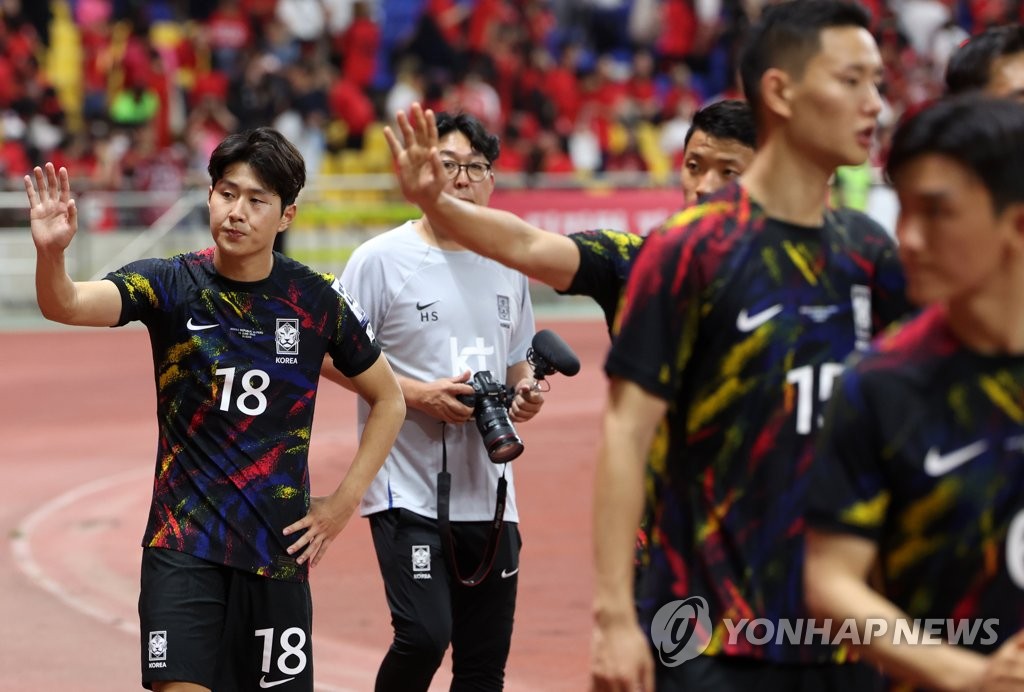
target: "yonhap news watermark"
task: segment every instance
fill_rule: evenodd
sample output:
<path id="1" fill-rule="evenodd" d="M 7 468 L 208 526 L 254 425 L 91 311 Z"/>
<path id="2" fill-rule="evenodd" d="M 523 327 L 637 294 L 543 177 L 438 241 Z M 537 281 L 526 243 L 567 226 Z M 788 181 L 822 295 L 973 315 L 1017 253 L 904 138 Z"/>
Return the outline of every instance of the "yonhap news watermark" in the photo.
<path id="1" fill-rule="evenodd" d="M 753 646 L 830 644 L 835 645 L 865 645 L 876 639 L 886 638 L 895 645 L 935 645 L 943 643 L 968 646 L 997 643 L 999 619 L 903 618 L 891 622 L 883 618 L 849 619 L 830 619 L 802 618 L 792 619 L 746 618 L 735 620 L 727 618 L 720 621 L 725 629 L 723 642 L 732 647 L 743 641 Z M 667 603 L 656 612 L 651 624 L 651 637 L 663 665 L 675 667 L 702 654 L 709 646 L 714 628 L 706 600 L 698 595 Z"/>

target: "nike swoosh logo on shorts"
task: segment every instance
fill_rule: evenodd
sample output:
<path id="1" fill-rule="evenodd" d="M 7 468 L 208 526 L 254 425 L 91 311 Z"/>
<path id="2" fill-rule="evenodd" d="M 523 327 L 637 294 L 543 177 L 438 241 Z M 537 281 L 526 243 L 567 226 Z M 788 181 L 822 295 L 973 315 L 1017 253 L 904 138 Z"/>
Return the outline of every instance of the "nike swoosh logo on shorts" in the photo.
<path id="1" fill-rule="evenodd" d="M 421 311 L 426 309 L 439 302 L 439 299 L 429 303 L 424 304 L 416 303 L 416 310 Z"/>
<path id="2" fill-rule="evenodd" d="M 508 578 L 518 573 L 519 569 L 518 567 L 510 571 L 503 569 L 500 576 L 504 579 Z"/>
<path id="3" fill-rule="evenodd" d="M 783 311 L 783 304 L 776 304 L 768 308 L 752 315 L 748 315 L 747 310 L 743 309 L 737 317 L 736 324 L 737 329 L 742 332 L 751 332 L 772 319 Z"/>
<path id="4" fill-rule="evenodd" d="M 924 469 L 927 474 L 933 477 L 941 476 L 972 460 L 986 451 L 989 443 L 985 440 L 979 440 L 966 446 L 942 455 L 937 447 L 933 447 L 928 450 L 924 462 Z"/>
<path id="5" fill-rule="evenodd" d="M 288 682 L 294 679 L 294 677 L 291 677 L 276 681 L 269 682 L 265 680 L 266 676 L 265 675 L 260 678 L 260 688 L 264 689 L 274 687 Z"/>
<path id="6" fill-rule="evenodd" d="M 194 323 L 192 318 L 190 317 L 187 323 L 187 328 L 192 331 L 197 331 L 209 329 L 214 328 L 220 326 L 217 324 L 202 325 Z"/>

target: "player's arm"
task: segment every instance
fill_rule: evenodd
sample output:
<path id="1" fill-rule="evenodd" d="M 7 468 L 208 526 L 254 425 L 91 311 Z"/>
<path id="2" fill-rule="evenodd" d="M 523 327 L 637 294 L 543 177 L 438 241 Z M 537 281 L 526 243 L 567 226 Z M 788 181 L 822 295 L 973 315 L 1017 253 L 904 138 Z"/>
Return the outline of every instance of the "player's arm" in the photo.
<path id="1" fill-rule="evenodd" d="M 26 175 L 24 181 L 29 204 L 30 227 L 37 254 L 35 283 L 37 302 L 45 318 L 65 324 L 88 326 L 113 326 L 119 321 L 122 306 L 120 292 L 113 282 L 105 280 L 82 282 L 74 282 L 66 271 L 64 254 L 77 231 L 77 208 L 71 196 L 68 172 L 63 166 L 58 172 L 49 161 L 44 168 L 36 167 L 33 172 L 34 177 Z"/>
<path id="2" fill-rule="evenodd" d="M 369 404 L 369 413 L 360 439 L 360 443 L 349 471 L 334 495 L 341 495 L 347 506 L 355 507 L 372 479 L 383 464 L 405 419 L 406 407 L 400 385 L 383 351 L 373 365 L 350 380 L 355 392 Z"/>
<path id="3" fill-rule="evenodd" d="M 644 502 L 643 483 L 647 452 L 651 446 L 657 426 L 667 412 L 667 402 L 628 380 L 612 376 L 603 423 L 603 432 L 596 473 L 593 518 L 593 534 L 596 570 L 592 675 L 595 690 L 612 690 L 653 689 L 653 665 L 648 642 L 639 625 L 635 611 L 633 586 L 636 527 L 640 525 Z"/>
<path id="4" fill-rule="evenodd" d="M 1001 689 L 1002 684 L 1009 683 L 1004 689 L 1018 689 L 1024 670 L 1024 636 L 1020 640 L 1012 639 L 990 658 L 961 647 L 947 644 L 908 644 L 906 640 L 897 642 L 894 636 L 898 621 L 909 622 L 909 616 L 868 584 L 869 573 L 878 553 L 875 542 L 861 536 L 810 529 L 807 534 L 805 570 L 805 591 L 809 610 L 818 619 L 831 618 L 833 625 L 847 619 L 855 619 L 862 643 L 858 650 L 864 658 L 880 666 L 886 674 L 937 690 L 968 690 Z"/>
<path id="5" fill-rule="evenodd" d="M 441 228 L 455 240 L 469 249 L 519 271 L 558 290 L 568 289 L 580 263 L 579 249 L 568 237 L 533 226 L 510 212 L 479 206 L 458 199 L 442 191 L 447 180 L 437 149 L 438 135 L 433 112 L 414 104 L 408 116 L 401 111 L 396 115 L 403 142 L 387 127 L 385 134 L 393 155 L 396 175 L 405 197 L 419 206 L 433 225 Z"/>
<path id="6" fill-rule="evenodd" d="M 311 566 L 317 566 L 330 544 L 351 518 L 370 483 L 385 461 L 405 418 L 406 409 L 401 389 L 386 357 L 381 353 L 374 364 L 358 375 L 348 378 L 354 391 L 369 404 L 370 410 L 354 457 L 342 481 L 330 496 L 311 498 L 310 510 L 305 517 L 284 530 L 285 535 L 305 530 L 288 549 L 289 554 L 296 555 L 300 565 L 309 559 Z"/>
<path id="7" fill-rule="evenodd" d="M 423 202 L 419 205 L 432 224 L 443 229 L 455 240 L 474 252 L 497 261 L 557 290 L 568 290 L 580 265 L 580 256 L 578 246 L 568 237 L 536 227 L 509 212 L 471 204 L 443 192 L 437 199 Z"/>
<path id="8" fill-rule="evenodd" d="M 326 379 L 350 391 L 355 392 L 355 388 L 350 379 L 340 372 L 333 364 L 333 359 L 330 355 L 326 355 L 321 366 L 321 376 Z"/>

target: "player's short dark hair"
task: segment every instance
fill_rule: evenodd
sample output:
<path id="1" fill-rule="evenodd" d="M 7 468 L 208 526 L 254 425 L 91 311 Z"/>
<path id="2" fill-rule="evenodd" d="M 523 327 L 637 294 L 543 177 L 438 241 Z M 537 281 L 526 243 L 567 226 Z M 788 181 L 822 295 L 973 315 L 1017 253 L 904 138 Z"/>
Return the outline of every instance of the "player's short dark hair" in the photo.
<path id="1" fill-rule="evenodd" d="M 229 167 L 237 163 L 247 163 L 260 181 L 282 199 L 282 210 L 294 203 L 306 180 L 305 161 L 297 148 L 275 129 L 268 127 L 260 127 L 229 135 L 219 144 L 211 155 L 208 166 L 212 186 L 216 186 Z"/>
<path id="2" fill-rule="evenodd" d="M 684 141 L 684 149 L 696 131 L 700 131 L 719 140 L 734 140 L 751 149 L 756 149 L 756 135 L 753 114 L 748 103 L 741 100 L 723 100 L 711 104 L 697 111 L 687 132 Z"/>
<path id="3" fill-rule="evenodd" d="M 990 28 L 970 38 L 951 55 L 947 65 L 945 80 L 948 94 L 957 94 L 969 91 L 986 89 L 991 79 L 993 63 L 1000 58 L 1018 53 L 1024 52 L 1024 26 L 1014 24 Z"/>
<path id="4" fill-rule="evenodd" d="M 843 0 L 790 0 L 782 3 L 765 7 L 760 18 L 749 30 L 740 58 L 740 76 L 745 97 L 753 110 L 756 120 L 761 118 L 761 78 L 769 68 L 783 69 L 797 79 L 801 78 L 807 62 L 821 50 L 821 31 L 831 28 L 855 27 L 870 29 L 870 14 L 861 5 Z"/>
<path id="5" fill-rule="evenodd" d="M 493 163 L 500 154 L 500 141 L 498 136 L 488 132 L 481 122 L 473 115 L 462 112 L 453 114 L 445 112 L 440 112 L 435 115 L 439 138 L 443 138 L 452 132 L 457 130 L 466 136 L 473 150 L 477 151 L 485 157 L 489 163 Z"/>
<path id="6" fill-rule="evenodd" d="M 1024 202 L 1024 105 L 1014 100 L 990 98 L 971 93 L 940 100 L 924 108 L 900 124 L 894 134 L 886 166 L 886 173 L 892 181 L 903 166 L 923 155 L 940 155 L 953 160 L 970 171 L 981 181 L 992 197 L 995 211 L 1000 212 L 1012 203 Z"/>

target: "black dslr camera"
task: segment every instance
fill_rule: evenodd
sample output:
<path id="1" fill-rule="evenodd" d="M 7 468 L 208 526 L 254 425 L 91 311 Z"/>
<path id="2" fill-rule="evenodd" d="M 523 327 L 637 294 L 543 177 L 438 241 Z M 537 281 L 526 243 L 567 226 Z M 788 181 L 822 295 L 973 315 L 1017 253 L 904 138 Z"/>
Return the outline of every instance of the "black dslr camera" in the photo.
<path id="1" fill-rule="evenodd" d="M 524 446 L 508 416 L 508 410 L 512 404 L 515 394 L 513 389 L 495 382 L 490 371 L 479 371 L 474 374 L 469 383 L 474 388 L 474 394 L 457 396 L 460 402 L 474 409 L 474 417 L 491 461 L 495 463 L 505 463 L 518 457 L 524 451 Z"/>
<path id="2" fill-rule="evenodd" d="M 474 374 L 469 383 L 474 388 L 474 394 L 458 396 L 459 401 L 474 409 L 474 417 L 490 459 L 494 463 L 504 463 L 514 460 L 524 451 L 524 445 L 507 415 L 515 396 L 515 389 L 495 382 L 490 371 L 479 371 Z M 527 361 L 533 368 L 533 377 L 540 383 L 546 376 L 558 372 L 572 377 L 579 371 L 580 364 L 577 357 L 559 336 L 547 329 L 535 334 L 527 354 Z"/>

